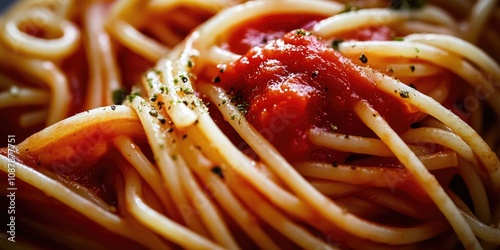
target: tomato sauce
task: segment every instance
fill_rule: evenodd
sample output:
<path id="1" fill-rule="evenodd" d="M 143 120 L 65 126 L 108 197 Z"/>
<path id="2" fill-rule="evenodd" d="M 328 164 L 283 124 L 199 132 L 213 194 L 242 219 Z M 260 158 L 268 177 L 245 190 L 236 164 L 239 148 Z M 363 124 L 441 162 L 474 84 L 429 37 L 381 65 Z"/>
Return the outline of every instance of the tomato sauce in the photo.
<path id="1" fill-rule="evenodd" d="M 395 35 L 395 31 L 393 31 L 390 27 L 384 26 L 367 26 L 369 27 L 364 27 L 353 30 L 339 35 L 343 40 L 367 41 L 386 41 L 394 39 Z"/>
<path id="2" fill-rule="evenodd" d="M 312 27 L 315 23 L 327 17 L 322 15 L 312 14 L 304 14 L 300 15 L 292 14 L 282 14 L 276 15 L 264 16 L 258 19 L 245 22 L 239 26 L 233 28 L 234 31 L 230 33 L 232 34 L 227 38 L 227 42 L 221 45 L 222 48 L 237 54 L 245 54 L 251 47 L 266 45 L 269 41 L 281 38 L 286 33 L 292 30 L 292 29 L 301 28 L 307 29 Z"/>
<path id="3" fill-rule="evenodd" d="M 341 163 L 345 162 L 347 154 L 324 149 L 312 145 L 307 138 L 308 130 L 316 127 L 348 135 L 374 137 L 373 132 L 361 122 L 353 110 L 353 105 L 362 100 L 367 100 L 398 133 L 409 129 L 414 117 L 408 108 L 400 99 L 382 92 L 376 88 L 376 83 L 362 72 L 362 69 L 333 49 L 327 46 L 319 39 L 303 30 L 295 30 L 285 34 L 282 38 L 274 40 L 263 46 L 257 46 L 252 48 L 238 60 L 228 65 L 223 73 L 219 73 L 220 85 L 232 95 L 240 107 L 247 107 L 243 111 L 248 121 L 259 131 L 291 162 L 309 160 L 334 161 Z"/>

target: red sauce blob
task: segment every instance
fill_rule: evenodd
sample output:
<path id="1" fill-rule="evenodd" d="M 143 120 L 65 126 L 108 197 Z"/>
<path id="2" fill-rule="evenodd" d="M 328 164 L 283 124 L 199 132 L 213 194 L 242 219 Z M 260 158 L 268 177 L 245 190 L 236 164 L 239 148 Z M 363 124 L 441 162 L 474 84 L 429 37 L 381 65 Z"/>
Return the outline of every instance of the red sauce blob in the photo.
<path id="1" fill-rule="evenodd" d="M 320 148 L 311 144 L 307 137 L 308 130 L 314 128 L 335 129 L 337 133 L 373 137 L 373 133 L 366 125 L 362 123 L 353 110 L 353 106 L 361 100 L 367 100 L 398 133 L 410 128 L 413 118 L 407 106 L 403 104 L 399 97 L 394 97 L 378 90 L 374 81 L 363 73 L 362 69 L 333 49 L 326 46 L 316 37 L 307 33 L 303 30 L 297 30 L 286 33 L 281 39 L 274 40 L 263 46 L 257 46 L 252 48 L 238 60 L 228 65 L 223 73 L 219 73 L 220 85 L 234 96 L 238 106 L 247 108 L 244 112 L 248 121 L 282 153 L 289 162 L 312 160 L 344 162 L 348 154 Z"/>

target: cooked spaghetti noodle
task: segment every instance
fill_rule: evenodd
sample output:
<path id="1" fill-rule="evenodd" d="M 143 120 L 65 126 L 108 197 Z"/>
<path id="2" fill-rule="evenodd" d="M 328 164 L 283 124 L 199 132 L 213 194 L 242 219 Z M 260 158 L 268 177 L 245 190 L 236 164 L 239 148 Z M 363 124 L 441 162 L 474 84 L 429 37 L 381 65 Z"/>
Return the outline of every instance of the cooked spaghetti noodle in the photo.
<path id="1" fill-rule="evenodd" d="M 349 2 L 290 0 L 236 2 L 230 1 L 180 1 L 166 0 L 74 1 L 20 1 L 1 17 L 0 111 L 7 120 L 2 126 L 4 136 L 15 134 L 16 144 L 0 149 L 1 179 L 14 181 L 16 188 L 16 244 L 27 247 L 51 245 L 81 248 L 126 247 L 160 249 L 312 249 L 462 247 L 468 249 L 494 249 L 500 245 L 500 175 L 498 119 L 500 112 L 499 80 L 499 8 L 495 1 L 453 1 L 471 11 L 454 10 L 446 0 L 421 5 L 421 1 L 355 1 Z M 7 183 L 2 181 L 2 202 L 6 202 Z"/>

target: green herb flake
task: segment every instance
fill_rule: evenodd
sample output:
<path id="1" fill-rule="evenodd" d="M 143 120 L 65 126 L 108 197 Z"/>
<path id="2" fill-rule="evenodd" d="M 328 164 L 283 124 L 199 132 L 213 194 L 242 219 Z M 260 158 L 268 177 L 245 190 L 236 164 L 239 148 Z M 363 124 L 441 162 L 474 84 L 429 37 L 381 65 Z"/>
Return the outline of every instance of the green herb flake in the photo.
<path id="1" fill-rule="evenodd" d="M 153 79 L 151 77 L 147 77 L 146 80 L 150 89 L 151 89 L 153 88 L 153 84 L 151 83 L 153 83 Z"/>
<path id="2" fill-rule="evenodd" d="M 134 102 L 133 101 L 136 96 L 140 96 L 139 92 L 135 92 L 131 93 L 131 94 L 127 96 L 127 100 L 130 102 Z"/>
<path id="3" fill-rule="evenodd" d="M 193 94 L 194 92 L 190 89 L 186 87 L 187 88 L 183 88 L 182 91 L 183 92 L 186 94 Z"/>
<path id="4" fill-rule="evenodd" d="M 238 106 L 236 106 L 239 111 L 243 114 L 247 114 L 249 106 L 249 104 L 245 102 L 241 103 L 236 105 Z"/>
<path id="5" fill-rule="evenodd" d="M 409 98 L 409 92 L 407 91 L 400 91 L 399 94 L 401 98 Z"/>
<path id="6" fill-rule="evenodd" d="M 311 33 L 306 31 L 303 29 L 298 29 L 295 31 L 297 35 L 306 36 L 307 36 L 311 35 Z"/>
<path id="7" fill-rule="evenodd" d="M 404 41 L 404 38 L 403 37 L 395 36 L 395 38 L 394 36 L 392 40 L 395 41 Z"/>
<path id="8" fill-rule="evenodd" d="M 123 102 L 126 98 L 127 94 L 125 89 L 119 88 L 121 89 L 117 89 L 113 91 L 112 92 L 112 96 L 113 104 L 118 105 L 122 104 Z"/>

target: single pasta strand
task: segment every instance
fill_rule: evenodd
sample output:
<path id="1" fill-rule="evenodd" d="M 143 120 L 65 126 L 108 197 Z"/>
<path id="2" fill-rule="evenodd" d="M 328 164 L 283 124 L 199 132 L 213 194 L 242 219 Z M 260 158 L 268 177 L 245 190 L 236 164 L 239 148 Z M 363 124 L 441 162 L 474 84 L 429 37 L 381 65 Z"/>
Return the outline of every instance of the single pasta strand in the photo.
<path id="1" fill-rule="evenodd" d="M 170 47 L 172 47 L 182 42 L 183 38 L 174 32 L 173 30 L 162 23 L 155 22 L 148 25 L 147 28 L 150 31 L 164 44 Z"/>
<path id="2" fill-rule="evenodd" d="M 86 110 L 98 107 L 103 106 L 102 98 L 103 96 L 103 88 L 106 83 L 103 77 L 105 70 L 102 65 L 102 61 L 99 54 L 102 53 L 100 46 L 102 46 L 101 36 L 105 35 L 103 31 L 102 23 L 103 15 L 96 4 L 91 5 L 86 7 L 84 14 L 84 32 L 86 35 L 85 44 L 85 51 L 88 59 L 89 77 L 89 81 L 87 91 L 92 94 L 86 96 L 84 108 Z M 94 38 L 99 37 L 99 40 Z"/>
<path id="3" fill-rule="evenodd" d="M 412 77 L 420 77 L 433 76 L 441 72 L 440 68 L 434 65 L 426 63 L 398 63 L 388 62 L 384 57 L 379 58 L 371 58 L 367 64 L 374 69 L 382 72 L 386 72 L 392 75 L 397 78 Z M 351 57 L 351 60 L 356 63 L 358 58 Z M 361 62 L 358 64 L 361 65 Z"/>
<path id="4" fill-rule="evenodd" d="M 190 30 L 194 27 L 198 26 L 197 20 L 193 17 L 191 13 L 190 14 L 183 12 L 179 12 L 173 11 L 169 16 L 170 22 L 168 22 L 174 24 L 177 26 L 182 30 Z"/>
<path id="5" fill-rule="evenodd" d="M 226 50 L 224 50 L 218 46 L 212 46 L 214 47 L 210 48 L 208 57 L 210 61 L 211 62 L 215 64 L 220 63 L 230 63 L 235 61 L 239 59 L 240 55 L 231 52 Z"/>
<path id="6" fill-rule="evenodd" d="M 38 105 L 45 105 L 49 103 L 48 99 L 50 98 L 50 94 L 46 91 L 33 88 L 22 88 L 12 87 L 11 89 L 4 91 L 0 92 L 0 108 L 5 108 L 15 106 Z M 12 89 L 12 88 L 17 88 L 16 90 Z"/>
<path id="7" fill-rule="evenodd" d="M 383 118 L 365 101 L 362 101 L 353 107 L 358 116 L 368 127 L 378 135 L 395 154 L 398 158 L 405 166 L 408 171 L 417 179 L 421 186 L 445 215 L 460 239 L 466 249 L 480 248 L 480 245 L 471 229 L 460 215 L 458 209 L 447 195 L 434 177 L 426 170 L 424 165 L 420 162 L 416 156 L 396 133 L 391 128 Z"/>
<path id="8" fill-rule="evenodd" d="M 335 199 L 336 204 L 337 204 L 343 209 L 347 212 L 354 214 L 362 218 L 374 218 L 379 217 L 390 214 L 392 211 L 389 209 L 366 199 L 363 199 L 356 196 L 351 196 L 342 198 Z"/>
<path id="9" fill-rule="evenodd" d="M 471 166 L 471 164 L 466 162 L 461 162 L 458 168 L 460 175 L 464 181 L 468 189 L 471 198 L 473 202 L 475 212 L 477 217 L 484 223 L 491 223 L 491 215 L 490 206 L 485 188 L 484 187 L 483 183 L 475 170 L 474 166 Z"/>
<path id="10" fill-rule="evenodd" d="M 318 128 L 314 128 L 310 130 L 309 129 L 308 138 L 313 144 L 320 146 L 342 151 L 363 154 L 367 154 L 377 156 L 385 157 L 394 156 L 392 152 L 381 140 L 377 139 L 360 137 L 356 136 L 351 136 L 347 137 L 343 134 L 330 133 Z"/>
<path id="11" fill-rule="evenodd" d="M 421 33 L 429 33 L 446 35 L 450 35 L 454 36 L 458 35 L 458 32 L 454 29 L 450 29 L 449 27 L 439 26 L 434 25 L 436 24 L 431 24 L 420 21 L 414 21 L 408 20 L 408 21 L 400 23 L 397 24 L 399 25 L 393 25 L 391 28 L 398 34 L 402 34 L 402 35 L 406 34 Z"/>
<path id="12" fill-rule="evenodd" d="M 419 209 L 417 209 L 416 205 L 409 201 L 407 197 L 403 197 L 385 189 L 371 188 L 370 189 L 366 189 L 356 194 L 357 197 L 363 198 L 370 201 L 388 208 L 397 212 L 416 218 L 422 219 L 430 216 L 426 213 L 421 213 Z"/>
<path id="13" fill-rule="evenodd" d="M 143 16 L 135 14 L 140 11 L 137 10 L 143 10 L 152 0 L 143 1 L 139 0 L 130 0 L 126 1 L 120 1 L 112 5 L 108 17 L 109 22 L 120 19 L 134 26 L 143 19 Z"/>
<path id="14" fill-rule="evenodd" d="M 19 118 L 19 122 L 20 126 L 25 128 L 39 124 L 43 124 L 48 114 L 47 110 L 36 110 L 38 111 L 33 111 L 22 114 Z"/>
<path id="15" fill-rule="evenodd" d="M 405 142 L 410 143 L 416 144 L 423 143 L 433 143 L 441 145 L 446 147 L 452 150 L 465 159 L 469 162 L 476 166 L 478 163 L 470 146 L 465 143 L 460 137 L 453 133 L 448 131 L 436 128 L 424 127 L 419 128 L 411 129 L 404 133 L 401 137 Z"/>
<path id="16" fill-rule="evenodd" d="M 458 166 L 458 158 L 456 153 L 452 151 L 448 150 L 444 150 L 446 151 L 440 151 L 436 153 L 418 156 L 419 159 L 424 165 L 428 170 L 435 170 L 449 168 Z"/>
<path id="17" fill-rule="evenodd" d="M 150 4 L 147 6 L 148 10 L 153 11 L 164 12 L 169 11 L 178 6 L 181 5 L 191 6 L 215 13 L 222 9 L 222 8 L 230 6 L 237 2 L 229 0 L 212 0 L 214 1 L 194 0 L 187 1 L 179 0 L 151 0 Z"/>
<path id="18" fill-rule="evenodd" d="M 478 38 L 480 33 L 483 29 L 495 8 L 497 1 L 495 0 L 478 0 L 474 5 L 469 15 L 468 20 L 468 25 L 466 26 L 465 39 L 472 42 L 476 42 Z"/>
<path id="19" fill-rule="evenodd" d="M 336 15 L 321 21 L 313 27 L 312 32 L 317 35 L 323 37 L 331 37 L 339 33 L 349 30 L 353 30 L 364 26 L 375 25 L 394 25 L 409 20 L 414 19 L 438 23 L 452 30 L 456 30 L 456 23 L 452 17 L 446 13 L 432 6 L 428 6 L 421 10 L 412 12 L 408 11 L 393 11 L 386 9 L 364 9 L 352 12 L 348 12 Z"/>
<path id="20" fill-rule="evenodd" d="M 376 24 L 379 25 L 388 25 L 395 23 L 402 22 L 407 19 L 408 12 L 392 12 L 385 9 L 363 9 L 353 12 L 348 12 L 335 15 L 319 22 L 313 27 L 312 32 L 321 37 L 332 37 L 336 34 L 349 30 L 353 30 L 360 27 Z"/>
<path id="21" fill-rule="evenodd" d="M 294 167 L 300 174 L 304 176 L 350 184 L 362 186 L 382 187 L 391 188 L 395 188 L 409 180 L 410 178 L 405 170 L 400 168 L 393 168 L 389 167 L 385 168 L 379 168 L 368 166 L 357 166 L 343 165 L 339 164 L 334 166 L 332 164 L 317 162 L 304 162 L 295 164 Z"/>
<path id="22" fill-rule="evenodd" d="M 94 74 L 90 74 L 97 83 L 96 83 L 91 80 L 91 83 L 99 84 L 99 78 L 101 81 L 101 95 L 95 94 L 99 98 L 100 106 L 113 104 L 112 95 L 112 91 L 121 88 L 121 83 L 113 49 L 111 39 L 105 28 L 105 20 L 106 12 L 104 3 L 94 3 L 87 7 L 85 18 L 87 36 L 95 39 L 89 39 L 88 43 L 90 47 L 90 54 L 88 57 L 92 59 L 90 63 L 89 68 L 97 67 Z M 99 37 L 96 41 L 95 37 Z"/>
<path id="23" fill-rule="evenodd" d="M 129 107 L 122 105 L 118 105 L 113 108 L 109 107 L 103 107 L 83 112 L 68 118 L 44 129 L 31 136 L 17 145 L 20 150 L 24 150 L 29 149 L 30 153 L 36 153 L 48 148 L 52 145 L 60 143 L 62 138 L 70 138 L 63 141 L 67 143 L 76 137 L 76 140 L 82 140 L 88 138 L 80 138 L 78 134 L 84 134 L 84 136 L 91 136 L 93 130 L 97 131 L 98 138 L 95 140 L 102 140 L 105 138 L 118 133 L 125 134 L 134 138 L 144 136 L 144 131 L 135 129 L 141 126 L 138 118 L 134 111 Z M 58 135 L 56 138 L 54 134 Z"/>
<path id="24" fill-rule="evenodd" d="M 324 180 L 320 179 L 312 179 L 308 180 L 311 185 L 315 187 L 319 191 L 325 195 L 332 198 L 339 198 L 347 196 L 352 195 L 360 191 L 365 189 L 364 187 L 353 184 L 349 184 L 340 182 Z"/>
<path id="25" fill-rule="evenodd" d="M 120 19 L 113 20 L 108 19 L 106 26 L 109 33 L 122 44 L 134 52 L 140 55 L 153 62 L 157 61 L 164 55 L 168 52 L 167 48 L 156 41 L 148 37 L 141 33 L 128 23 Z M 120 2 L 126 2 L 125 0 Z"/>

